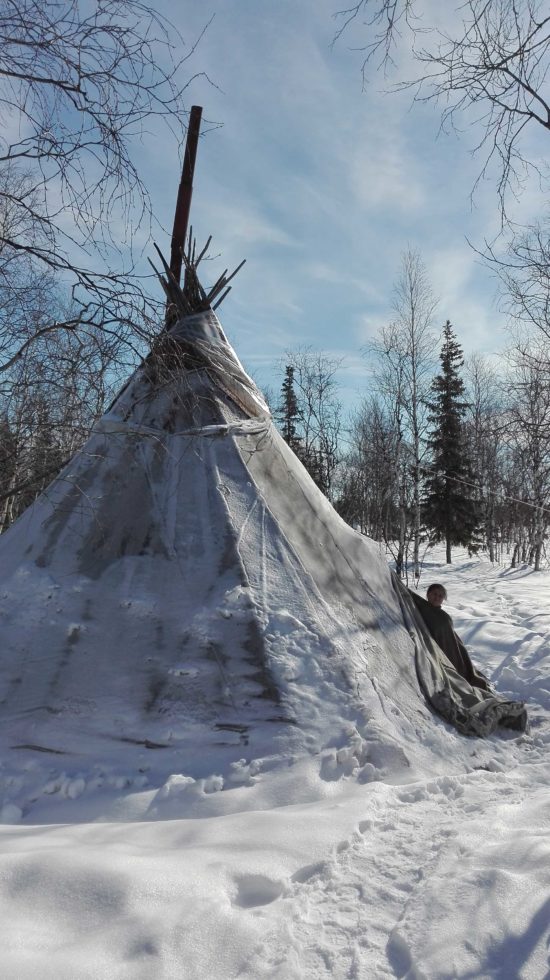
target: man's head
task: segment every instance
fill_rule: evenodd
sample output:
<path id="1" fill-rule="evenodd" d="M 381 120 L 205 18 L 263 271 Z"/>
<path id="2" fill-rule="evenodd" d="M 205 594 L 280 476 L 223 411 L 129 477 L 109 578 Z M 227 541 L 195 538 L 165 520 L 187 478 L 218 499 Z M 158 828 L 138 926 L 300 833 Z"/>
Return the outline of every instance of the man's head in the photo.
<path id="1" fill-rule="evenodd" d="M 433 583 L 428 588 L 426 593 L 428 602 L 433 606 L 439 608 L 442 606 L 443 601 L 447 599 L 447 593 L 445 588 L 441 585 L 437 583 Z"/>

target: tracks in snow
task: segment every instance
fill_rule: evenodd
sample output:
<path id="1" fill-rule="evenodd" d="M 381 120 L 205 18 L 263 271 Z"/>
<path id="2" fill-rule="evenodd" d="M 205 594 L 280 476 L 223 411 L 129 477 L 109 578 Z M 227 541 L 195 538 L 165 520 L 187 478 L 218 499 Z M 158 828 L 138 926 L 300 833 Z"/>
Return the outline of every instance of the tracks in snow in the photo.
<path id="1" fill-rule="evenodd" d="M 263 898 L 256 908 L 248 907 L 247 914 L 266 915 L 267 937 L 255 948 L 241 977 L 276 980 L 304 978 L 319 980 L 350 980 L 368 977 L 422 979 L 423 973 L 417 964 L 407 924 L 410 915 L 423 906 L 423 894 L 433 879 L 444 879 L 447 860 L 451 865 L 461 845 L 457 836 L 471 813 L 482 808 L 487 816 L 501 803 L 513 804 L 521 801 L 520 787 L 511 788 L 504 774 L 481 771 L 458 777 L 445 776 L 404 787 L 373 786 L 365 802 L 365 816 L 349 839 L 341 842 L 326 861 L 296 871 L 285 887 L 272 888 L 272 898 Z M 279 900 L 266 912 L 261 906 Z"/>

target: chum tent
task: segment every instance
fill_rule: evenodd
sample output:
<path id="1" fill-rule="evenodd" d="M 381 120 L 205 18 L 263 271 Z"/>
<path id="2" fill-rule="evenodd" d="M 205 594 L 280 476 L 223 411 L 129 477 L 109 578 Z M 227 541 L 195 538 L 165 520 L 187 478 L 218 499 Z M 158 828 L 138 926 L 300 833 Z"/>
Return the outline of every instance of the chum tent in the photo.
<path id="1" fill-rule="evenodd" d="M 344 769 L 351 755 L 365 780 L 377 752 L 399 756 L 404 734 L 424 751 L 444 757 L 450 750 L 451 724 L 465 735 L 487 735 L 500 724 L 525 728 L 524 706 L 468 686 L 429 637 L 405 588 L 394 578 L 378 545 L 344 524 L 275 428 L 263 396 L 245 372 L 201 289 L 194 313 L 175 282 L 163 280 L 177 313 L 177 322 L 167 328 L 68 466 L 0 539 L 0 584 L 3 639 L 0 654 L 0 728 L 7 747 L 54 753 L 65 752 L 67 731 L 75 755 L 94 757 L 107 742 L 177 753 L 181 771 L 195 778 L 239 765 L 241 759 L 290 760 L 347 744 L 336 760 Z"/>

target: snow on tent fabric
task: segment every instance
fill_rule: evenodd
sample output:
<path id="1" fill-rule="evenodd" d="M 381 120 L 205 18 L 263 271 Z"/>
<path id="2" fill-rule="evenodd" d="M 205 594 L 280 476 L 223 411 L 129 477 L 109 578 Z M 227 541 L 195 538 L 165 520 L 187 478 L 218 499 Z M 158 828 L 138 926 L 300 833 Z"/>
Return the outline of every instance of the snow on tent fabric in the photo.
<path id="1" fill-rule="evenodd" d="M 57 723 L 72 725 L 75 743 L 84 752 L 93 735 L 157 745 L 178 745 L 192 776 L 208 765 L 208 748 L 225 744 L 228 767 L 242 756 L 283 758 L 315 753 L 336 742 L 343 717 L 363 737 L 397 748 L 405 731 L 429 752 L 446 753 L 448 733 L 429 705 L 466 735 L 487 735 L 500 723 L 525 727 L 525 708 L 471 687 L 460 678 L 427 633 L 407 593 L 391 573 L 378 545 L 345 525 L 276 430 L 263 397 L 241 365 L 212 310 L 181 318 L 158 342 L 69 465 L 0 540 L 0 570 L 6 638 L 0 654 L 0 723 L 8 725 L 13 742 L 55 745 Z M 200 762 L 192 749 L 200 741 Z"/>

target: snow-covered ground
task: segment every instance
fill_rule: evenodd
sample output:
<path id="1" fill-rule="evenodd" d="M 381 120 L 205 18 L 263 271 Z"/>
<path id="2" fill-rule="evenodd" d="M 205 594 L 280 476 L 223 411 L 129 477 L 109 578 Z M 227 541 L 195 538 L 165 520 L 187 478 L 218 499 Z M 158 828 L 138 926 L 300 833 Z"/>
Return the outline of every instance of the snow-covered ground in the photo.
<path id="1" fill-rule="evenodd" d="M 440 580 L 449 591 L 448 608 L 475 661 L 503 693 L 528 701 L 531 729 L 527 736 L 504 730 L 485 740 L 448 737 L 449 760 L 440 759 L 444 722 L 433 716 L 434 753 L 417 752 L 408 729 L 400 745 L 364 752 L 358 735 L 350 730 L 347 745 L 335 745 L 332 756 L 289 758 L 288 771 L 246 757 L 232 763 L 230 778 L 195 779 L 175 752 L 147 745 L 108 745 L 89 769 L 69 754 L 79 727 L 73 717 L 65 754 L 59 730 L 54 754 L 27 747 L 12 748 L 2 760 L 0 889 L 1 923 L 0 977 L 4 980 L 200 980 L 320 978 L 497 978 L 539 980 L 550 975 L 550 610 L 550 573 L 508 569 L 458 554 L 450 569 L 431 559 L 424 568 L 421 586 Z"/>

